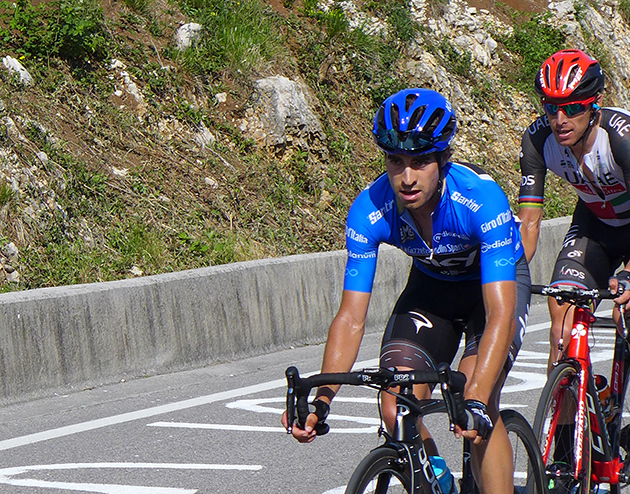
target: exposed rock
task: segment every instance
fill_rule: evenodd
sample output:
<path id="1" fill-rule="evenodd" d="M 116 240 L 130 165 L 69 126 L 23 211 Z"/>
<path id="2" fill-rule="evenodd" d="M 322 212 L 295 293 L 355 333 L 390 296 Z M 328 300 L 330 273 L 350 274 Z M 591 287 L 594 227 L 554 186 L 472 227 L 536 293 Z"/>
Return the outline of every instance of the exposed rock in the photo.
<path id="1" fill-rule="evenodd" d="M 10 56 L 5 56 L 3 59 L 3 63 L 9 72 L 17 75 L 24 86 L 30 86 L 34 84 L 34 80 L 30 74 L 22 64 L 16 59 Z"/>
<path id="2" fill-rule="evenodd" d="M 282 76 L 274 76 L 256 81 L 251 103 L 239 125 L 241 131 L 254 139 L 258 146 L 265 148 L 270 148 L 280 157 L 284 156 L 288 149 L 292 148 L 307 151 L 310 155 L 323 162 L 328 161 L 328 150 L 326 146 L 326 137 L 318 117 L 314 111 L 310 102 L 314 101 L 307 86 L 300 82 L 292 81 Z"/>
<path id="3" fill-rule="evenodd" d="M 204 149 L 209 146 L 216 142 L 216 138 L 205 125 L 201 123 L 198 131 L 195 135 L 194 139 L 201 149 Z"/>
<path id="4" fill-rule="evenodd" d="M 118 60 L 114 59 L 111 63 L 110 68 L 115 72 L 115 76 L 111 76 L 117 81 L 117 87 L 122 88 L 116 90 L 112 96 L 114 103 L 120 107 L 128 106 L 135 110 L 138 117 L 143 117 L 147 111 L 147 106 L 145 102 L 144 97 L 139 87 L 132 79 L 129 73 L 126 69 L 126 65 Z"/>
<path id="5" fill-rule="evenodd" d="M 203 27 L 201 24 L 195 23 L 188 23 L 179 27 L 175 34 L 175 39 L 176 45 L 179 50 L 184 50 L 191 47 L 193 44 L 199 40 L 201 31 L 202 31 Z"/>
<path id="6" fill-rule="evenodd" d="M 4 278 L 4 280 L 11 282 L 19 282 L 20 276 L 17 270 L 12 266 L 18 262 L 19 251 L 13 242 L 10 242 L 0 249 L 0 279 Z"/>

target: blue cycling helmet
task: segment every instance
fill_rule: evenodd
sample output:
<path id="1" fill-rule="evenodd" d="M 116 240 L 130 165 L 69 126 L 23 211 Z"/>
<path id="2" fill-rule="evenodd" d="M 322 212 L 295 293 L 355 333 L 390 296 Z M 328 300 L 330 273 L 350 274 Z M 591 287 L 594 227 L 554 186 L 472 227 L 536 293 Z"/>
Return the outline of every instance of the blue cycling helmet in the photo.
<path id="1" fill-rule="evenodd" d="M 391 154 L 422 154 L 443 152 L 447 149 L 455 134 L 456 128 L 456 119 L 451 104 L 442 95 L 435 91 L 421 88 L 414 88 L 400 91 L 385 100 L 375 115 L 373 133 L 376 144 L 384 151 Z"/>

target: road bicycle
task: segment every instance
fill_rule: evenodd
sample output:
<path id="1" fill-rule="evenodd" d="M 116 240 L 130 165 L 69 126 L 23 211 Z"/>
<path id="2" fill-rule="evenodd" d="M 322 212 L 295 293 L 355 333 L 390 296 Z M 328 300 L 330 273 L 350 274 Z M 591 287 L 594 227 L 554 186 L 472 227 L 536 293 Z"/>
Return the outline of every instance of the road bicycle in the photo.
<path id="1" fill-rule="evenodd" d="M 552 493 L 586 494 L 596 492 L 607 483 L 611 493 L 630 492 L 630 460 L 628 456 L 630 441 L 630 428 L 627 424 L 628 404 L 624 405 L 630 369 L 630 337 L 626 325 L 625 309 L 620 306 L 622 329 L 614 330 L 615 340 L 611 373 L 609 379 L 593 372 L 589 341 L 594 339 L 593 327 L 600 326 L 593 312 L 599 300 L 618 297 L 607 289 L 582 289 L 571 286 L 556 287 L 543 285 L 532 285 L 532 293 L 553 297 L 560 303 L 568 303 L 574 306 L 574 312 L 569 343 L 560 340 L 558 348 L 560 357 L 554 365 L 541 394 L 535 415 L 534 430 L 540 446 L 548 485 Z M 598 390 L 605 381 L 610 383 L 610 396 Z M 610 318 L 604 318 L 605 323 L 602 327 L 617 328 Z"/>
<path id="2" fill-rule="evenodd" d="M 379 435 L 385 441 L 373 450 L 360 462 L 347 484 L 345 494 L 394 494 L 398 493 L 415 494 L 444 494 L 439 481 L 420 437 L 417 425 L 420 418 L 430 414 L 447 414 L 451 431 L 456 423 L 465 426 L 466 418 L 463 406 L 463 393 L 466 377 L 463 373 L 452 371 L 447 364 L 439 364 L 437 371 L 399 371 L 381 368 L 341 373 L 318 374 L 301 378 L 296 367 L 290 367 L 286 370 L 287 384 L 287 410 L 288 434 L 295 421 L 302 428 L 308 414 L 308 397 L 311 390 L 324 385 L 346 385 L 365 386 L 378 391 L 379 414 L 381 419 Z M 515 492 L 521 494 L 547 494 L 542 462 L 533 430 L 525 418 L 515 410 L 502 410 L 501 415 L 512 442 L 515 470 L 524 474 L 515 478 Z M 462 476 L 459 490 L 461 494 L 473 494 L 477 492 L 470 462 L 469 441 L 465 440 L 462 458 Z M 380 397 L 383 392 L 395 394 L 396 398 L 396 417 L 394 429 L 391 434 L 384 429 Z M 418 400 L 413 393 L 413 384 L 438 384 L 442 393 L 442 399 Z"/>

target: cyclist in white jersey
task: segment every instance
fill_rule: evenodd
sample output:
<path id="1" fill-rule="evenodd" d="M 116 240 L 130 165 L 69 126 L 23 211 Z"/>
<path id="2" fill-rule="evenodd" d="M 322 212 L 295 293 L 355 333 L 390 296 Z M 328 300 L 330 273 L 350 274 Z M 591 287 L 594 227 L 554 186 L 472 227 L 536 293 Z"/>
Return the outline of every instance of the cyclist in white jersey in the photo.
<path id="1" fill-rule="evenodd" d="M 519 202 L 519 217 L 522 223 L 521 232 L 526 255 L 529 262 L 535 253 L 543 214 L 544 186 L 546 171 L 550 170 L 575 188 L 578 198 L 571 224 L 556 262 L 551 281 L 552 285 L 571 285 L 583 288 L 610 288 L 616 290 L 620 284 L 627 289 L 630 285 L 630 195 L 630 112 L 616 108 L 602 108 L 605 77 L 598 61 L 579 50 L 560 50 L 543 63 L 535 82 L 545 113 L 529 126 L 522 138 L 520 161 L 522 175 Z M 559 339 L 568 341 L 572 311 L 568 304 L 561 305 L 550 299 L 549 306 L 551 321 L 549 366 L 557 360 Z M 615 300 L 619 303 L 626 303 L 630 298 L 630 291 Z M 623 263 L 624 269 L 614 276 L 615 270 Z"/>
<path id="2" fill-rule="evenodd" d="M 513 494 L 513 485 L 510 442 L 499 415 L 500 391 L 519 348 L 526 323 L 529 300 L 529 273 L 517 226 L 505 194 L 489 175 L 473 165 L 450 161 L 450 143 L 456 131 L 456 120 L 450 103 L 439 93 L 426 89 L 407 89 L 388 97 L 375 115 L 373 133 L 376 143 L 385 153 L 386 172 L 361 192 L 351 207 L 346 224 L 347 261 L 340 309 L 330 327 L 321 372 L 348 372 L 355 362 L 361 341 L 376 268 L 379 244 L 386 243 L 398 247 L 413 258 L 408 283 L 396 304 L 384 334 L 379 365 L 404 370 L 434 369 L 441 362 L 452 363 L 463 335 L 466 339 L 466 346 L 458 368 L 468 376 L 465 394 L 469 430 L 455 432 L 471 441 L 473 471 L 482 494 Z M 316 438 L 318 425 L 322 425 L 338 387 L 323 387 L 318 390 L 304 429 L 294 426 L 293 435 L 301 442 L 311 442 Z M 395 418 L 395 398 L 385 393 L 382 399 L 385 423 L 391 431 Z M 436 451 L 426 428 L 420 427 L 427 454 L 434 455 Z M 432 392 L 426 384 L 414 390 L 419 397 L 428 398 Z"/>

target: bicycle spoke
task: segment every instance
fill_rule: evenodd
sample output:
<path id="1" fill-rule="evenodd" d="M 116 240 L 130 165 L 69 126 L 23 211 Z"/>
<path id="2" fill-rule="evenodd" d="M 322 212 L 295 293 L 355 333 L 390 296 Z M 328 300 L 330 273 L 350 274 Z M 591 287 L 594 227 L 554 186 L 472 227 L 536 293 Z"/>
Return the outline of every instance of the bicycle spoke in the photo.
<path id="1" fill-rule="evenodd" d="M 514 471 L 514 490 L 515 494 L 545 494 L 545 479 L 543 466 L 541 462 L 536 439 L 533 430 L 525 418 L 519 413 L 513 410 L 503 410 L 501 414 L 512 448 Z"/>
<path id="2" fill-rule="evenodd" d="M 397 453 L 389 448 L 377 448 L 368 454 L 368 455 L 358 466 L 349 482 L 346 490 L 346 494 L 410 494 L 409 486 L 410 482 L 409 477 L 405 469 L 400 466 Z"/>

